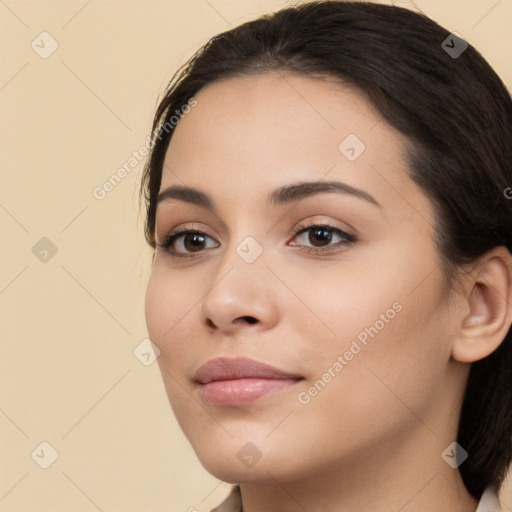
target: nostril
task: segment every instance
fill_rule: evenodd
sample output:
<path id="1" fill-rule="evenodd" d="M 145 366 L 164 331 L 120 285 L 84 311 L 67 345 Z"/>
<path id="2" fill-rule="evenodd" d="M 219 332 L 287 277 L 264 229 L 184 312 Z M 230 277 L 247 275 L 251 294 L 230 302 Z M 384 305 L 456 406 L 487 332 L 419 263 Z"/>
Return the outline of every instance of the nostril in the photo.
<path id="1" fill-rule="evenodd" d="M 248 323 L 253 324 L 257 322 L 257 321 L 258 320 L 253 317 L 249 316 L 240 317 L 248 322 Z"/>

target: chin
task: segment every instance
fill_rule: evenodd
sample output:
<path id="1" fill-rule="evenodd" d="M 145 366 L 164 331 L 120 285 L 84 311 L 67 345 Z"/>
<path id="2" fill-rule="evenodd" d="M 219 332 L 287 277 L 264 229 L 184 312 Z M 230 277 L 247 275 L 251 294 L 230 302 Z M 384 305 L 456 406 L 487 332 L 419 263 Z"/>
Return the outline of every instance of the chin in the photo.
<path id="1" fill-rule="evenodd" d="M 275 463 L 268 460 L 264 463 L 263 458 L 250 467 L 240 462 L 235 454 L 235 461 L 231 452 L 224 454 L 219 451 L 211 456 L 198 455 L 199 460 L 208 473 L 218 479 L 231 484 L 248 483 L 271 483 L 275 481 L 272 476 L 277 477 L 282 482 L 281 473 Z"/>
<path id="2" fill-rule="evenodd" d="M 247 440 L 247 434 L 238 436 L 230 437 L 226 434 L 222 441 L 211 437 L 191 444 L 200 462 L 209 473 L 220 480 L 229 483 L 275 483 L 276 479 L 282 483 L 300 479 L 304 470 L 294 457 L 289 456 L 295 451 L 292 447 L 287 451 L 283 445 L 279 446 L 263 436 L 253 436 L 261 441 L 256 440 L 252 442 Z M 301 468 L 301 474 L 297 473 L 298 468 Z"/>

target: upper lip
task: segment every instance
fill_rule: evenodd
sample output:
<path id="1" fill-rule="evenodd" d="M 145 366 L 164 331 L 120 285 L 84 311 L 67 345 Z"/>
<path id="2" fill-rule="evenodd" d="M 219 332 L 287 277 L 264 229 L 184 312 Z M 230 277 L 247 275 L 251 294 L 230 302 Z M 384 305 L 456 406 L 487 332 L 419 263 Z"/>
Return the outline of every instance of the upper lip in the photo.
<path id="1" fill-rule="evenodd" d="M 289 373 L 264 363 L 244 357 L 230 358 L 220 357 L 208 361 L 199 368 L 194 377 L 196 381 L 202 384 L 220 380 L 230 380 L 246 378 L 290 379 L 298 379 L 302 378 L 300 375 Z"/>

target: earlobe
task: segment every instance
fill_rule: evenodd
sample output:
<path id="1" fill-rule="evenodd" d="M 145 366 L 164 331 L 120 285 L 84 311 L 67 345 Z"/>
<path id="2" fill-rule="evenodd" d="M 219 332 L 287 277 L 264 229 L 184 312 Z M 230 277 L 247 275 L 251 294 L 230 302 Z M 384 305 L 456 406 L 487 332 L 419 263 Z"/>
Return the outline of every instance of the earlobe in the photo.
<path id="1" fill-rule="evenodd" d="M 512 257 L 509 251 L 504 247 L 497 247 L 488 253 L 468 276 L 469 281 L 468 294 L 466 299 L 469 310 L 462 319 L 452 347 L 452 356 L 456 361 L 472 363 L 486 357 L 496 350 L 506 337 L 512 322 Z"/>

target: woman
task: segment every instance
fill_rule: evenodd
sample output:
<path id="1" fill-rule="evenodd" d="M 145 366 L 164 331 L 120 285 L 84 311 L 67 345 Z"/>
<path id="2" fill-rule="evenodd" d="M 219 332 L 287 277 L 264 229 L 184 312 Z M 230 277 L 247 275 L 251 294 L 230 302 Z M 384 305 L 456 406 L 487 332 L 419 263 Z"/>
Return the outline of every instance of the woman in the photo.
<path id="1" fill-rule="evenodd" d="M 512 404 L 512 256 L 512 100 L 500 78 L 472 46 L 426 17 L 398 7 L 362 2 L 320 1 L 287 8 L 215 36 L 173 77 L 155 115 L 152 146 L 140 190 L 146 202 L 146 239 L 155 250 L 146 298 L 146 319 L 150 338 L 160 351 L 159 364 L 172 409 L 203 466 L 215 477 L 234 484 L 231 495 L 215 511 L 343 511 L 486 512 L 499 510 L 497 494 L 511 460 Z"/>

